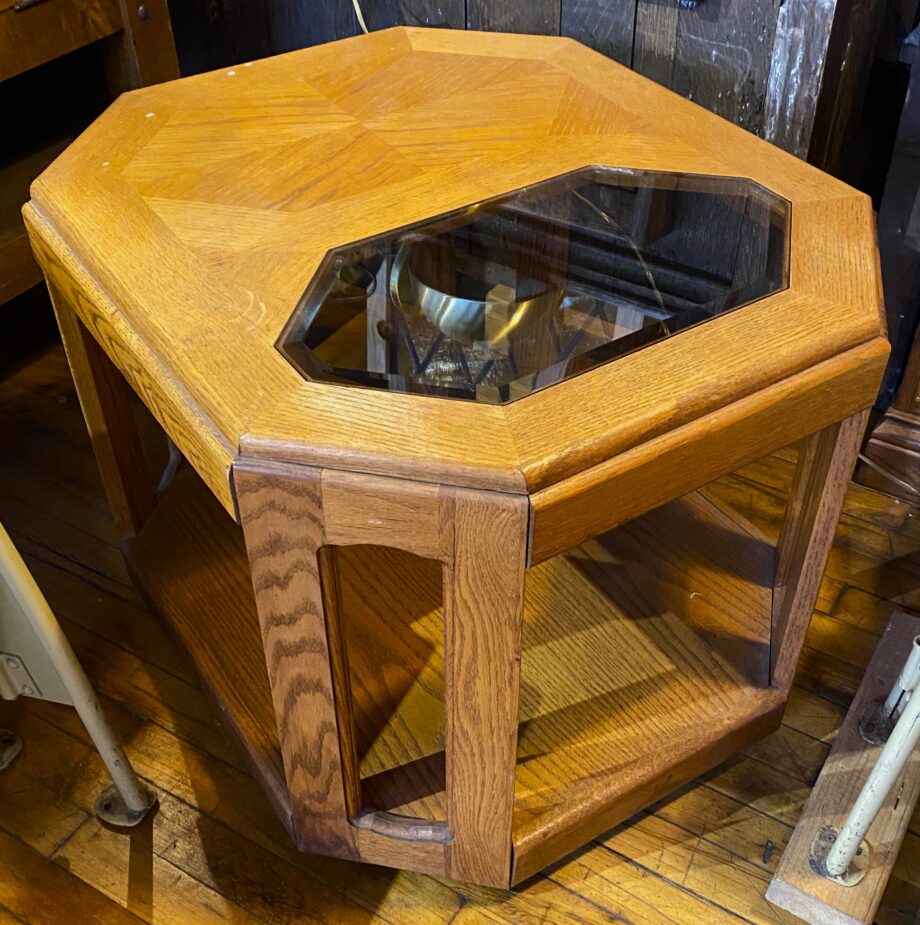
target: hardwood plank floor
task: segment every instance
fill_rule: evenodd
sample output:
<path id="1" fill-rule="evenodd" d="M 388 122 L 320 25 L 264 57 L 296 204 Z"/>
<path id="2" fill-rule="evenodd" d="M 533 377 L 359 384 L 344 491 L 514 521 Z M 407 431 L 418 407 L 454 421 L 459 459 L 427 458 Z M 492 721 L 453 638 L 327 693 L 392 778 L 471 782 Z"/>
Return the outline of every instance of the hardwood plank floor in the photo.
<path id="1" fill-rule="evenodd" d="M 9 922 L 28 922 L 37 925 L 53 925 L 72 920 L 74 909 L 79 909 L 83 921 L 97 925 L 141 925 L 143 920 L 91 887 L 83 880 L 5 831 L 0 831 L 0 906 L 0 925 Z"/>
<path id="2" fill-rule="evenodd" d="M 631 923 L 635 925 L 772 925 L 796 921 L 767 904 L 762 896 L 892 608 L 920 609 L 920 520 L 909 506 L 855 485 L 849 494 L 784 725 L 776 734 L 540 874 L 513 892 L 475 888 L 406 873 L 298 854 L 197 686 L 194 670 L 137 595 L 125 573 L 63 355 L 54 348 L 0 383 L 0 517 L 27 560 L 78 653 L 139 773 L 158 790 L 161 807 L 153 821 L 129 838 L 101 827 L 92 814 L 93 799 L 106 782 L 105 770 L 72 710 L 35 701 L 0 702 L 0 725 L 19 731 L 26 749 L 0 779 L 0 924 L 145 921 L 174 925 L 206 923 L 376 923 L 435 925 L 479 923 Z M 777 533 L 794 461 L 783 451 L 716 483 L 712 488 L 771 538 Z M 920 920 L 920 811 L 914 817 L 878 916 L 878 925 L 916 925 Z M 154 465 L 162 462 L 165 450 L 153 424 L 144 418 L 143 434 Z"/>

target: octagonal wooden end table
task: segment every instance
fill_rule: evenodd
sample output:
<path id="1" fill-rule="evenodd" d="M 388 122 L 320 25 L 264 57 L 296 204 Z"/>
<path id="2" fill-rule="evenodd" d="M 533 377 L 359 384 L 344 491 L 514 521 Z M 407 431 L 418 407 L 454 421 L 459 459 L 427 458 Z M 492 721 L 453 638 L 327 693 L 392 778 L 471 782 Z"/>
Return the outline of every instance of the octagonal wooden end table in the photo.
<path id="1" fill-rule="evenodd" d="M 125 94 L 35 182 L 25 218 L 51 293 L 112 509 L 137 580 L 187 648 L 277 811 L 301 849 L 500 886 L 514 884 L 776 727 L 786 700 L 867 414 L 887 358 L 870 201 L 863 195 L 574 42 L 552 38 L 398 28 Z M 781 535 L 768 539 L 708 483 L 793 441 L 802 441 Z M 156 418 L 188 464 L 158 493 L 144 463 L 126 382 Z"/>

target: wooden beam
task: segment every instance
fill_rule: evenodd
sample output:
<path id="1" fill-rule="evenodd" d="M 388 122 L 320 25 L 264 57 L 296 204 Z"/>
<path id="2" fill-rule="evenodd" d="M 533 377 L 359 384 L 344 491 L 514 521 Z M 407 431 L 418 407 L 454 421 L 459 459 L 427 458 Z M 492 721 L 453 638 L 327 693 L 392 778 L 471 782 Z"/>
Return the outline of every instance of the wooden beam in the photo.
<path id="1" fill-rule="evenodd" d="M 835 0 L 815 4 L 807 0 L 788 0 L 780 7 L 770 72 L 767 84 L 762 134 L 765 139 L 799 157 L 805 158 L 810 147 L 815 112 L 821 90 L 826 63 L 827 49 L 837 4 Z"/>
<path id="2" fill-rule="evenodd" d="M 446 734 L 448 823 L 455 840 L 449 848 L 448 874 L 454 878 L 505 887 L 510 877 L 512 820 L 516 757 L 528 500 L 518 496 L 456 489 L 446 492 L 441 511 L 445 561 L 444 604 Z"/>
<path id="3" fill-rule="evenodd" d="M 233 470 L 277 723 L 296 840 L 300 849 L 357 859 L 354 830 L 350 825 L 358 799 L 351 744 L 350 715 L 336 699 L 331 664 L 339 655 L 331 652 L 329 634 L 340 640 L 341 633 L 327 634 L 327 619 L 335 619 L 335 614 L 326 614 L 319 550 L 324 544 L 320 470 L 304 468 L 282 472 L 239 465 Z"/>
<path id="4" fill-rule="evenodd" d="M 863 709 L 873 701 L 886 696 L 903 665 L 914 637 L 920 634 L 920 618 L 901 613 L 894 613 L 870 663 L 865 676 L 766 894 L 768 900 L 814 925 L 867 925 L 874 920 L 920 791 L 920 750 L 916 750 L 892 790 L 866 837 L 869 853 L 864 878 L 853 886 L 846 886 L 814 872 L 809 863 L 810 848 L 824 826 L 841 827 L 882 750 L 868 742 L 860 735 L 859 724 Z"/>
<path id="5" fill-rule="evenodd" d="M 748 0 L 720 5 L 716 8 L 709 2 L 694 2 L 672 3 L 678 13 L 673 65 L 668 87 L 709 110 L 754 133 L 759 132 L 762 123 L 764 95 L 770 70 L 774 36 L 777 23 L 777 0 Z"/>
<path id="6" fill-rule="evenodd" d="M 105 42 L 103 49 L 107 80 L 113 96 L 125 91 L 148 85 L 176 79 L 180 77 L 167 0 L 146 0 L 142 3 L 119 0 L 123 26 L 121 30 Z"/>
<path id="7" fill-rule="evenodd" d="M 632 61 L 632 68 L 639 73 L 663 85 L 670 86 L 673 71 L 679 9 L 676 3 L 661 3 L 656 0 L 638 0 L 635 19 L 635 30 Z"/>

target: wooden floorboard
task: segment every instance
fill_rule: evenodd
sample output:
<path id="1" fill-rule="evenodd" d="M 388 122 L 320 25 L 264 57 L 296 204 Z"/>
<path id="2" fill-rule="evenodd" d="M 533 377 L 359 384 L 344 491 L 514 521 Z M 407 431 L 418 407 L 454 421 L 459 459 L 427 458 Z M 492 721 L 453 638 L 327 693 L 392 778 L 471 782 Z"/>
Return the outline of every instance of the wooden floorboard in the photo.
<path id="1" fill-rule="evenodd" d="M 76 922 L 75 910 L 79 910 L 79 921 L 94 925 L 141 925 L 143 920 L 95 889 L 84 880 L 46 857 L 22 841 L 0 829 L 0 925 L 7 922 L 27 922 L 33 925 L 59 925 L 64 922 Z"/>
<path id="2" fill-rule="evenodd" d="M 479 923 L 630 923 L 634 925 L 784 925 L 795 920 L 764 902 L 763 894 L 892 608 L 920 609 L 920 521 L 911 507 L 861 487 L 851 489 L 783 726 L 777 733 L 510 892 L 463 886 L 427 877 L 298 854 L 198 688 L 194 671 L 157 620 L 147 612 L 125 573 L 62 354 L 53 349 L 0 384 L 0 518 L 18 544 L 101 695 L 104 707 L 140 773 L 159 791 L 161 810 L 150 824 L 130 838 L 110 832 L 92 817 L 93 799 L 106 782 L 105 771 L 72 710 L 30 700 L 0 705 L 0 723 L 22 734 L 26 748 L 10 769 L 0 775 L 0 924 L 147 921 L 172 925 L 207 923 L 378 923 L 436 925 Z M 783 451 L 722 480 L 713 489 L 770 538 L 778 529 L 795 457 Z M 879 925 L 916 925 L 920 919 L 920 811 L 913 820 L 877 919 Z M 154 428 L 144 424 L 145 443 L 155 461 L 164 453 Z"/>

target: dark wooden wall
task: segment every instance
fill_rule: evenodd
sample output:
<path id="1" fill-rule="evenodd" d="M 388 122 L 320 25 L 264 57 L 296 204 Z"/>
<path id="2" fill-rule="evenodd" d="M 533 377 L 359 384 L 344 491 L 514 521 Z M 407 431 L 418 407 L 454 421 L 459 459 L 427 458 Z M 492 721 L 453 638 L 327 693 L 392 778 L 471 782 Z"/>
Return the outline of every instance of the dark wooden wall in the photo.
<path id="1" fill-rule="evenodd" d="M 361 0 L 368 28 L 379 29 L 398 24 L 557 34 L 573 37 L 755 132 L 762 130 L 765 97 L 779 9 L 784 0 L 529 0 Z M 183 72 L 192 73 L 356 34 L 358 27 L 351 0 L 172 0 L 170 7 Z"/>

